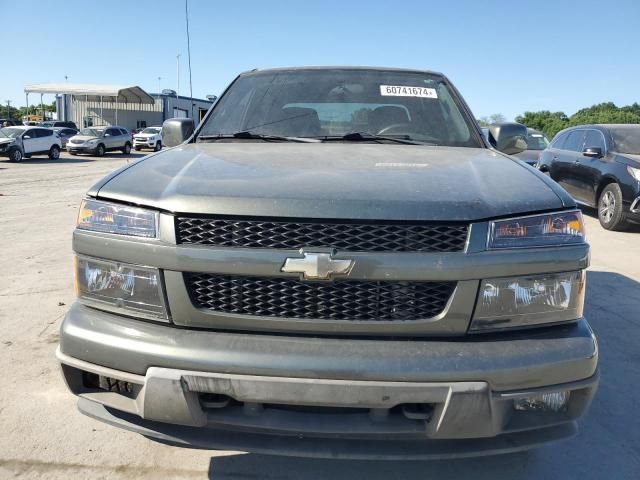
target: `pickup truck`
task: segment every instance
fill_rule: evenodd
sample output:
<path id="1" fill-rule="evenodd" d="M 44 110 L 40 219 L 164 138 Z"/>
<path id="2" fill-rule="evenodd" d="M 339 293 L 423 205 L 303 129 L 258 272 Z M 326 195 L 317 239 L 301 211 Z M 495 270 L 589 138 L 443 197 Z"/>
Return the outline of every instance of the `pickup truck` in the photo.
<path id="1" fill-rule="evenodd" d="M 595 393 L 598 381 L 598 344 L 582 312 L 589 255 L 581 212 L 568 194 L 544 174 L 509 156 L 526 149 L 526 128 L 516 123 L 492 126 L 490 146 L 460 94 L 444 75 L 428 71 L 384 68 L 306 67 L 249 71 L 237 76 L 197 128 L 191 119 L 170 119 L 163 124 L 163 145 L 172 147 L 127 164 L 92 186 L 82 201 L 73 237 L 77 299 L 62 323 L 57 354 L 65 379 L 83 414 L 170 445 L 330 458 L 421 459 L 493 454 L 527 449 L 573 435 Z"/>

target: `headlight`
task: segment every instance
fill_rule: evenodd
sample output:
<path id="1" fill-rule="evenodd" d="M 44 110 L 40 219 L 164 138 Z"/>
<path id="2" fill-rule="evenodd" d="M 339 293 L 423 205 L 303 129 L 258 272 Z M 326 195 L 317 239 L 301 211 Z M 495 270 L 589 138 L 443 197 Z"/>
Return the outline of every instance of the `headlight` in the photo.
<path id="1" fill-rule="evenodd" d="M 582 317 L 585 291 L 585 275 L 582 271 L 504 278 L 486 279 L 482 281 L 473 319 L 471 325 L 471 331 L 520 327 L 575 320 Z"/>
<path id="2" fill-rule="evenodd" d="M 149 210 L 90 199 L 82 200 L 76 228 L 80 229 L 115 234 L 136 236 L 150 238 L 157 238 L 157 233 L 158 213 L 153 211 Z"/>
<path id="3" fill-rule="evenodd" d="M 96 144 L 98 141 L 98 139 L 91 139 L 93 140 L 89 140 L 85 143 L 90 144 Z"/>
<path id="4" fill-rule="evenodd" d="M 530 216 L 493 221 L 490 224 L 489 238 L 487 247 L 490 249 L 552 246 L 585 243 L 585 234 L 582 213 L 578 210 L 572 211 Z"/>
<path id="5" fill-rule="evenodd" d="M 160 274 L 158 269 L 103 260 L 82 256 L 76 256 L 76 291 L 81 302 L 97 308 L 154 320 L 167 320 L 167 313 L 165 305 Z"/>
<path id="6" fill-rule="evenodd" d="M 640 168 L 636 168 L 629 166 L 627 166 L 627 169 L 631 176 L 635 178 L 636 180 L 640 182 Z"/>

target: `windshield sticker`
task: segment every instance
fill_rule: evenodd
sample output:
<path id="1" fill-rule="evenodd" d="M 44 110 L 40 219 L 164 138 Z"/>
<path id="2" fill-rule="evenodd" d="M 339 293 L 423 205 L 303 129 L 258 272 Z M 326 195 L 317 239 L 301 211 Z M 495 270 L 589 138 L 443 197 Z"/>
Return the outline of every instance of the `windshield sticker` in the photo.
<path id="1" fill-rule="evenodd" d="M 408 97 L 429 98 L 436 99 L 438 98 L 436 89 L 423 87 L 409 86 L 380 85 L 380 92 L 382 96 L 393 96 Z"/>
<path id="2" fill-rule="evenodd" d="M 543 135 L 539 134 L 531 134 L 531 137 L 536 138 L 542 138 Z"/>

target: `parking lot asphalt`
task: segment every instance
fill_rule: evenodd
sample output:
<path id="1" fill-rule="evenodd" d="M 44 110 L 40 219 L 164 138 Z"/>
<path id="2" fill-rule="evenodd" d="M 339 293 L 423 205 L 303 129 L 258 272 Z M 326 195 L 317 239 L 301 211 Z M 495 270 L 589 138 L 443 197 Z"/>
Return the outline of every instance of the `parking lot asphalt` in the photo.
<path id="1" fill-rule="evenodd" d="M 452 479 L 456 478 L 493 479 L 640 479 L 640 391 L 640 261 L 638 253 L 640 231 L 617 233 L 604 231 L 589 210 L 585 214 L 592 254 L 585 313 L 599 338 L 601 385 L 588 416 L 580 422 L 580 432 L 576 438 L 526 453 L 450 461 L 398 462 L 315 460 L 226 452 L 189 450 L 170 447 L 89 419 L 76 411 L 75 399 L 65 388 L 55 356 L 59 325 L 68 307 L 74 301 L 71 240 L 79 201 L 93 182 L 141 154 L 124 155 L 117 153 L 100 158 L 64 155 L 57 161 L 37 157 L 15 165 L 0 158 L 0 364 L 3 368 L 0 395 L 0 478 L 109 478 L 320 479 Z"/>

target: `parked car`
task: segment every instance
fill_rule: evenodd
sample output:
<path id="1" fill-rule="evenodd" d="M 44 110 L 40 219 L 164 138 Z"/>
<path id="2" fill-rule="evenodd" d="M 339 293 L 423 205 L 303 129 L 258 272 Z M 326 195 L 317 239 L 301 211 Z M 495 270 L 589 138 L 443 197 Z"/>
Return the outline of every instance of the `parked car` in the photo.
<path id="1" fill-rule="evenodd" d="M 0 129 L 0 156 L 4 156 L 15 162 L 19 162 L 24 158 L 29 158 L 34 155 L 45 154 L 51 159 L 58 159 L 60 154 L 61 146 L 61 142 L 51 129 L 37 127 L 21 126 L 14 126 Z"/>
<path id="2" fill-rule="evenodd" d="M 69 138 L 66 149 L 73 155 L 80 153 L 89 153 L 98 156 L 103 156 L 105 152 L 119 150 L 126 154 L 130 153 L 132 146 L 131 134 L 124 127 L 114 126 L 93 126 L 95 127 L 83 128 L 76 136 Z"/>
<path id="3" fill-rule="evenodd" d="M 70 121 L 44 121 L 46 122 L 41 122 L 41 126 L 49 128 L 52 128 L 61 127 L 73 129 L 77 131 L 78 130 L 77 126 L 74 122 Z"/>
<path id="4" fill-rule="evenodd" d="M 14 119 L 0 118 L 0 128 L 2 128 L 6 125 L 7 126 L 22 126 L 22 122 L 19 121 Z"/>
<path id="5" fill-rule="evenodd" d="M 139 133 L 133 135 L 133 145 L 136 151 L 145 148 L 152 149 L 159 152 L 162 148 L 162 126 L 150 127 L 146 128 Z"/>
<path id="6" fill-rule="evenodd" d="M 54 127 L 53 129 L 60 139 L 61 140 L 62 148 L 65 149 L 68 141 L 70 138 L 78 134 L 80 132 L 77 130 L 72 128 L 62 127 Z"/>
<path id="7" fill-rule="evenodd" d="M 527 128 L 527 149 L 520 153 L 513 155 L 517 158 L 532 166 L 536 166 L 541 152 L 549 145 L 549 141 L 543 133 L 537 130 L 531 128 Z"/>
<path id="8" fill-rule="evenodd" d="M 77 396 L 80 411 L 97 419 L 174 445 L 317 456 L 408 458 L 499 453 L 529 448 L 575 434 L 577 418 L 586 412 L 597 387 L 597 345 L 583 314 L 585 271 L 590 260 L 581 213 L 570 196 L 542 173 L 509 156 L 525 149 L 526 127 L 514 123 L 489 128 L 498 149 L 490 149 L 464 100 L 444 75 L 425 71 L 376 68 L 327 67 L 256 70 L 239 75 L 194 131 L 193 119 L 173 118 L 163 124 L 163 143 L 171 148 L 123 167 L 92 186 L 82 204 L 73 238 L 77 299 L 62 323 L 57 354 L 68 387 Z"/>
<path id="9" fill-rule="evenodd" d="M 563 130 L 556 135 L 548 148 L 542 152 L 538 166 L 540 170 L 549 172 L 550 176 L 570 193 L 578 203 L 597 208 L 600 223 L 606 230 L 625 230 L 631 222 L 636 223 L 640 222 L 640 125 L 614 125 L 587 125 L 574 127 Z"/>

